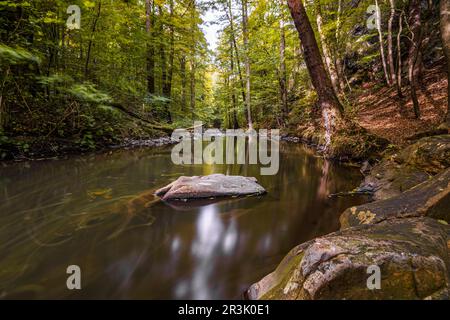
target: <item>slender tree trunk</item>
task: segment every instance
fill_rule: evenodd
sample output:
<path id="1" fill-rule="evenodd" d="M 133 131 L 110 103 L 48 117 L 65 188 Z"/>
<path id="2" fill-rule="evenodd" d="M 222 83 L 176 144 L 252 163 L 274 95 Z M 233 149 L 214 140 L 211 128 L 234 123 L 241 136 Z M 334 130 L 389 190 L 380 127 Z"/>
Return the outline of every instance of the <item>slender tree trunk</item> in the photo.
<path id="1" fill-rule="evenodd" d="M 160 46 L 162 77 L 162 95 L 170 101 L 164 101 L 164 110 L 166 119 L 170 123 L 172 122 L 172 118 L 170 110 L 171 87 L 173 74 L 174 50 L 174 31 L 172 21 L 173 23 L 173 0 L 170 0 L 169 6 L 170 8 L 169 42 L 170 53 L 169 54 L 169 61 L 167 65 L 166 58 L 166 50 L 164 41 L 161 42 Z M 164 11 L 160 5 L 159 10 L 161 18 L 163 18 Z M 161 33 L 159 34 L 164 35 L 164 26 L 162 22 L 160 27 Z"/>
<path id="2" fill-rule="evenodd" d="M 187 103 L 187 82 L 186 63 L 186 59 L 184 55 L 180 58 L 180 66 L 181 86 L 181 110 L 183 113 L 186 109 Z"/>
<path id="3" fill-rule="evenodd" d="M 450 0 L 440 0 L 440 24 L 441 34 L 444 52 L 446 56 L 447 60 L 448 83 L 448 96 L 447 94 L 448 102 L 448 106 L 446 119 L 446 123 L 450 128 Z"/>
<path id="4" fill-rule="evenodd" d="M 421 0 L 410 0 L 409 17 L 409 25 L 411 32 L 411 43 L 409 51 L 408 64 L 408 76 L 410 84 L 411 92 L 411 96 L 413 103 L 414 113 L 416 118 L 419 119 L 421 115 L 420 112 L 420 108 L 417 95 L 417 72 L 416 70 L 419 53 L 421 46 L 422 37 L 421 26 Z"/>
<path id="5" fill-rule="evenodd" d="M 191 15 L 191 51 L 190 56 L 191 54 L 190 69 L 190 107 L 193 121 L 195 117 L 196 99 L 196 70 L 195 53 L 196 55 L 195 40 L 196 18 L 196 0 L 192 0 Z"/>
<path id="6" fill-rule="evenodd" d="M 170 99 L 172 94 L 172 88 L 173 76 L 174 66 L 175 46 L 175 42 L 174 17 L 174 4 L 173 0 L 170 0 L 169 3 L 170 16 L 169 35 L 169 44 L 170 48 L 168 66 L 168 71 L 165 86 L 164 95 L 168 98 Z"/>
<path id="7" fill-rule="evenodd" d="M 346 77 L 345 73 L 343 60 L 342 56 L 341 41 L 341 26 L 342 4 L 342 0 L 339 0 L 338 3 L 337 15 L 336 28 L 335 38 L 336 40 L 336 47 L 335 54 L 336 58 L 335 60 L 336 68 L 338 76 L 340 88 L 341 88 L 341 92 L 344 92 L 346 85 L 345 81 Z M 349 89 L 351 90 L 350 86 Z"/>
<path id="8" fill-rule="evenodd" d="M 241 69 L 241 63 L 236 38 L 234 25 L 234 21 L 232 9 L 232 4 L 231 0 L 227 0 L 227 15 L 230 25 L 230 30 L 232 38 L 234 48 L 235 52 L 238 72 L 241 88 L 242 100 L 245 107 L 246 96 L 245 89 L 245 85 Z"/>
<path id="9" fill-rule="evenodd" d="M 233 127 L 235 129 L 239 129 L 239 124 L 237 116 L 237 101 L 235 92 L 234 87 L 234 74 L 235 70 L 234 65 L 234 57 L 233 50 L 234 52 L 233 36 L 231 36 L 230 43 L 230 72 L 231 76 L 230 83 L 230 89 L 232 104 Z"/>
<path id="10" fill-rule="evenodd" d="M 153 21 L 152 17 L 153 13 L 152 10 L 153 4 L 150 0 L 146 0 L 146 31 L 148 39 L 147 40 L 147 57 L 146 55 L 147 73 L 146 77 L 147 83 L 147 90 L 150 95 L 154 95 L 156 91 L 155 88 L 155 82 L 154 73 L 155 67 L 154 54 L 153 39 L 152 35 Z"/>
<path id="11" fill-rule="evenodd" d="M 85 66 L 85 78 L 87 78 L 89 73 L 89 65 L 91 56 L 91 52 L 93 43 L 93 37 L 96 31 L 98 21 L 100 17 L 101 13 L 102 1 L 100 0 L 98 3 L 97 12 L 96 18 L 95 16 L 90 39 L 89 41 Z"/>
<path id="12" fill-rule="evenodd" d="M 3 93 L 7 79 L 10 73 L 10 67 L 8 67 L 5 74 L 3 78 L 2 84 L 0 88 L 0 133 L 2 133 L 6 123 L 6 113 L 3 107 Z"/>
<path id="13" fill-rule="evenodd" d="M 403 98 L 402 87 L 402 59 L 401 42 L 401 38 L 403 30 L 403 14 L 402 12 L 399 16 L 399 27 L 397 37 L 397 73 L 396 77 L 397 93 L 399 98 Z"/>
<path id="14" fill-rule="evenodd" d="M 288 0 L 288 5 L 302 45 L 304 59 L 310 75 L 312 83 L 317 93 L 319 106 L 322 112 L 326 134 L 326 147 L 330 145 L 336 122 L 342 117 L 344 110 L 335 93 L 332 86 L 331 81 L 327 75 L 316 40 L 313 29 L 301 0 Z"/>
<path id="15" fill-rule="evenodd" d="M 231 129 L 232 127 L 231 118 L 231 114 L 230 109 L 227 103 L 225 103 L 226 119 L 225 118 L 226 125 L 226 129 Z M 224 81 L 225 85 L 230 93 L 232 88 L 231 85 L 231 74 L 226 74 L 228 75 L 224 76 Z"/>
<path id="16" fill-rule="evenodd" d="M 288 104 L 287 97 L 288 99 L 287 84 L 286 61 L 285 53 L 286 45 L 285 23 L 284 22 L 283 8 L 280 7 L 281 16 L 280 17 L 280 82 L 279 80 L 280 86 L 281 109 L 282 119 L 283 124 L 287 119 L 289 111 L 288 108 Z"/>
<path id="17" fill-rule="evenodd" d="M 167 83 L 167 73 L 166 50 L 165 45 L 164 22 L 164 12 L 161 5 L 158 6 L 159 18 L 158 34 L 164 40 L 159 43 L 160 68 L 161 69 L 160 88 L 159 92 L 160 92 L 162 96 L 166 97 L 165 94 L 166 87 Z"/>
<path id="18" fill-rule="evenodd" d="M 323 29 L 323 20 L 321 7 L 320 0 L 314 0 L 316 15 L 316 20 L 320 39 L 322 46 L 322 50 L 325 63 L 334 89 L 336 93 L 340 93 L 341 89 L 339 86 L 339 79 L 328 45 Z"/>
<path id="19" fill-rule="evenodd" d="M 386 80 L 386 82 L 390 87 L 391 83 L 391 82 L 387 68 L 386 55 L 385 56 L 384 43 L 382 29 L 381 10 L 378 3 L 378 0 L 375 0 L 376 8 L 377 8 L 376 19 L 376 24 L 379 37 L 380 49 L 381 60 L 383 68 L 384 75 Z"/>
<path id="20" fill-rule="evenodd" d="M 391 82 L 391 86 L 394 82 L 395 77 L 396 79 L 396 71 L 394 59 L 393 38 L 393 25 L 396 14 L 395 0 L 389 0 L 390 2 L 390 16 L 388 24 L 388 59 L 390 76 L 389 77 Z"/>
<path id="21" fill-rule="evenodd" d="M 246 91 L 246 97 L 245 102 L 247 110 L 247 115 L 248 125 L 249 129 L 253 129 L 253 125 L 251 109 L 251 74 L 249 54 L 249 41 L 248 18 L 248 5 L 247 0 L 241 0 L 242 4 L 242 25 L 244 48 L 244 59 L 245 69 Z"/>

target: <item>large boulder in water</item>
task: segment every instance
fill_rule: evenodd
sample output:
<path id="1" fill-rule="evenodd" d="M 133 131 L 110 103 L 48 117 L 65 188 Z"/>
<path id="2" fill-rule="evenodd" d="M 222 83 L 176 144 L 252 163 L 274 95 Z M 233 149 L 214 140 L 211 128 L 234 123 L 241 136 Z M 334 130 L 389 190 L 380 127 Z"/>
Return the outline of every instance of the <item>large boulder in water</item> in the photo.
<path id="1" fill-rule="evenodd" d="M 411 217 L 426 216 L 438 219 L 444 220 L 450 223 L 450 168 L 423 183 L 395 197 L 347 209 L 340 217 L 341 227 L 344 228 L 365 224 L 374 224 L 389 219 Z"/>
<path id="2" fill-rule="evenodd" d="M 265 189 L 260 185 L 258 184 L 257 179 L 252 177 L 232 176 L 228 176 L 221 174 L 215 174 L 207 176 L 181 177 L 164 188 L 157 190 L 155 194 L 166 201 L 171 200 L 185 200 L 204 199 L 222 197 L 232 197 L 254 195 L 261 195 L 266 193 Z"/>
<path id="3" fill-rule="evenodd" d="M 251 299 L 296 300 L 343 299 L 442 299 L 449 298 L 449 262 L 448 243 L 449 227 L 433 219 L 428 218 L 391 219 L 378 224 L 354 227 L 319 238 L 294 248 L 285 258 L 274 272 L 250 287 L 246 295 Z M 368 279 L 372 274 L 367 271 L 373 266 L 379 266 L 381 273 L 381 289 L 370 290 L 367 285 Z"/>

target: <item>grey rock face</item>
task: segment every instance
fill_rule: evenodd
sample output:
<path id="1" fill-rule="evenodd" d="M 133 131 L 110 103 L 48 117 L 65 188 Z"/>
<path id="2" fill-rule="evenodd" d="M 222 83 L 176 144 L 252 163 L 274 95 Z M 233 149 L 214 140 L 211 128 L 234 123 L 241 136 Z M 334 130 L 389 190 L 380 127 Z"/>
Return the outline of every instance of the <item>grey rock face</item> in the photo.
<path id="1" fill-rule="evenodd" d="M 375 225 L 354 227 L 310 241 L 293 249 L 285 258 L 274 272 L 252 286 L 246 294 L 250 299 L 299 300 L 342 299 L 445 299 L 449 292 L 449 275 L 448 236 L 449 227 L 429 218 L 392 219 Z M 367 282 L 369 277 L 368 270 L 372 266 L 380 267 L 381 274 L 381 288 L 377 290 L 368 289 Z"/>
<path id="2" fill-rule="evenodd" d="M 257 182 L 256 178 L 237 176 L 226 176 L 222 174 L 214 174 L 207 176 L 181 177 L 177 180 L 167 186 L 156 191 L 156 195 L 166 201 L 173 200 L 189 200 L 213 198 L 224 197 L 232 197 L 254 195 L 261 195 L 266 193 L 266 190 Z"/>

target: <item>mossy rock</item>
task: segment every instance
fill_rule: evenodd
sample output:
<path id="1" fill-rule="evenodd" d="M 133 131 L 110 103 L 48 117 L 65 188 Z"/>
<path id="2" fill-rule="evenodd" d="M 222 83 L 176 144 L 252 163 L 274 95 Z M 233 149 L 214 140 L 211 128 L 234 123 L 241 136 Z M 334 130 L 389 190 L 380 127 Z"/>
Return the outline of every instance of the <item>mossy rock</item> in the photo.
<path id="1" fill-rule="evenodd" d="M 427 181 L 434 175 L 442 171 L 450 166 L 450 135 L 442 135 L 440 136 L 426 137 L 396 153 L 386 155 L 379 164 L 373 167 L 369 175 L 365 177 L 365 181 L 360 186 L 359 190 L 369 190 L 373 191 L 373 200 L 384 200 L 395 197 L 412 188 L 422 183 Z"/>
<path id="2" fill-rule="evenodd" d="M 363 128 L 353 123 L 343 126 L 337 131 L 332 139 L 329 155 L 332 158 L 340 159 L 345 158 L 343 159 L 363 160 L 373 158 L 378 158 L 380 153 L 389 145 L 389 141 L 385 139 L 372 134 Z"/>
<path id="3" fill-rule="evenodd" d="M 347 299 L 445 299 L 448 295 L 449 281 L 448 226 L 430 218 L 411 218 L 390 220 L 374 225 L 354 227 L 310 241 L 293 249 L 274 272 L 252 286 L 247 293 L 250 299 L 294 300 Z M 370 276 L 368 269 L 372 266 L 378 266 L 381 271 L 381 289 L 372 290 L 366 285 Z"/>
<path id="4" fill-rule="evenodd" d="M 299 136 L 306 142 L 320 147 L 324 151 L 327 158 L 341 160 L 361 160 L 378 157 L 379 153 L 385 149 L 389 143 L 388 140 L 382 138 L 371 134 L 361 127 L 349 120 L 345 125 L 340 125 L 332 136 L 330 145 L 325 148 L 326 142 L 325 132 L 323 128 L 312 125 L 300 128 L 297 134 Z"/>
<path id="5" fill-rule="evenodd" d="M 443 135 L 428 137 L 422 139 L 401 151 L 395 159 L 395 161 L 403 165 L 416 167 L 431 174 L 436 174 L 450 166 L 450 135 Z"/>
<path id="6" fill-rule="evenodd" d="M 450 169 L 447 170 L 423 183 L 395 197 L 384 200 L 378 201 L 347 209 L 340 217 L 341 229 L 364 224 L 374 224 L 392 218 L 425 216 L 450 222 Z"/>

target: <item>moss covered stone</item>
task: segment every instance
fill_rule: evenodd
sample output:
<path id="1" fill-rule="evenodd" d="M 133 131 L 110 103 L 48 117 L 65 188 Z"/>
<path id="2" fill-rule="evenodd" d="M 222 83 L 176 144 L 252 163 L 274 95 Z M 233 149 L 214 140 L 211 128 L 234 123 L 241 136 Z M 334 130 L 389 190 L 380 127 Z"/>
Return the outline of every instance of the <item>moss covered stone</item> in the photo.
<path id="1" fill-rule="evenodd" d="M 319 299 L 443 299 L 447 296 L 449 285 L 448 226 L 430 218 L 392 219 L 375 225 L 354 227 L 308 242 L 292 250 L 275 271 L 250 288 L 247 295 L 252 299 L 300 300 Z M 370 290 L 367 285 L 368 268 L 375 265 L 381 269 L 381 290 Z"/>
<path id="2" fill-rule="evenodd" d="M 347 228 L 353 226 L 368 224 L 374 224 L 391 218 L 426 216 L 445 221 L 450 223 L 450 169 L 447 170 L 423 183 L 395 197 L 384 200 L 366 204 L 348 209 L 340 216 L 341 228 Z"/>

